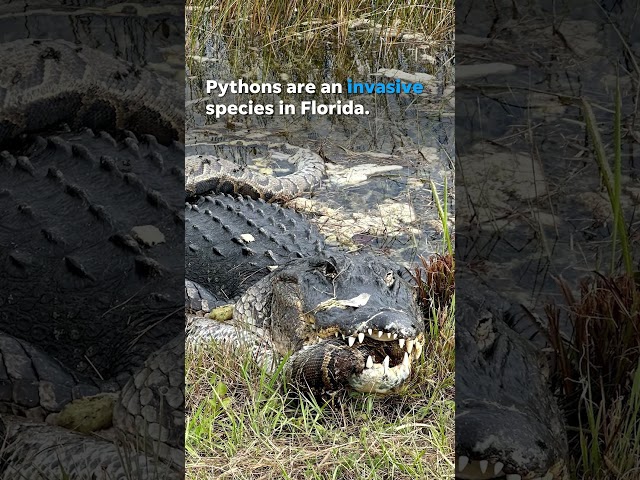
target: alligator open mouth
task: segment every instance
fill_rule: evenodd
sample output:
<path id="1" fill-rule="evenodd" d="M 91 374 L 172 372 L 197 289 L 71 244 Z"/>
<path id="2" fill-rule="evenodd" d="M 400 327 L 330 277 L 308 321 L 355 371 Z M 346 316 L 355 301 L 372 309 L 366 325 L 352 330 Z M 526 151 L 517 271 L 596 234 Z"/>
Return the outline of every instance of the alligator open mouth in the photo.
<path id="1" fill-rule="evenodd" d="M 514 480 L 552 480 L 556 478 L 551 470 L 541 475 L 534 473 L 525 474 L 515 473 L 509 466 L 497 459 L 471 459 L 467 456 L 462 455 L 456 458 L 456 473 L 455 478 L 462 480 L 482 480 L 491 479 Z"/>
<path id="2" fill-rule="evenodd" d="M 400 338 L 398 334 L 369 328 L 366 332 L 353 332 L 347 336 L 336 331 L 335 336 L 344 340 L 350 348 L 356 348 L 362 355 L 364 365 L 362 370 L 353 374 L 349 379 L 349 384 L 354 390 L 367 393 L 386 393 L 397 387 L 410 377 L 412 367 L 422 354 L 425 335 L 421 334 L 413 338 Z"/>
<path id="3" fill-rule="evenodd" d="M 507 320 L 510 314 L 510 305 L 476 280 L 463 275 L 456 279 L 456 365 L 456 412 L 455 416 L 456 436 L 456 453 L 455 478 L 461 480 L 565 480 L 569 478 L 566 459 L 568 446 L 562 413 L 545 373 L 544 359 L 538 347 L 511 327 Z"/>

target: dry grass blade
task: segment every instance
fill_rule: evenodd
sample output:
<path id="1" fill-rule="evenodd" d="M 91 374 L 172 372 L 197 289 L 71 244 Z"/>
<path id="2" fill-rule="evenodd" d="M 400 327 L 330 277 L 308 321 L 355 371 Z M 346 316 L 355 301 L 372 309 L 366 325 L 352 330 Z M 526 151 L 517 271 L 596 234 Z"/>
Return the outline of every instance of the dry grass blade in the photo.
<path id="1" fill-rule="evenodd" d="M 292 76 L 307 76 L 311 68 L 315 68 L 311 60 L 329 44 L 336 55 L 340 71 L 353 71 L 356 63 L 348 39 L 353 32 L 362 35 L 360 42 L 363 51 L 370 50 L 384 56 L 393 54 L 390 46 L 408 41 L 417 41 L 427 46 L 450 40 L 455 18 L 452 0 L 431 0 L 427 2 L 412 0 L 402 3 L 386 0 L 374 3 L 367 1 L 344 2 L 340 0 L 284 2 L 280 0 L 270 2 L 225 0 L 221 1 L 205 0 L 188 0 L 187 5 L 187 56 L 202 55 L 203 40 L 215 33 L 223 36 L 232 55 L 231 61 L 243 70 L 243 66 L 254 65 L 257 60 L 277 73 L 284 68 Z"/>
<path id="2" fill-rule="evenodd" d="M 429 258 L 420 257 L 421 266 L 416 267 L 412 275 L 417 287 L 418 300 L 424 309 L 438 309 L 443 308 L 450 304 L 455 293 L 454 260 L 452 255 L 448 254 L 444 255 L 436 254 Z"/>
<path id="3" fill-rule="evenodd" d="M 637 407 L 640 358 L 640 289 L 636 277 L 627 275 L 609 276 L 598 274 L 581 282 L 579 299 L 575 298 L 566 281 L 557 279 L 566 301 L 566 311 L 550 305 L 545 309 L 549 323 L 549 337 L 558 358 L 565 406 L 568 413 L 569 431 L 577 432 L 574 441 L 581 451 L 579 470 L 585 477 L 603 480 L 634 477 L 629 474 L 638 468 L 637 460 L 640 453 L 640 443 L 637 438 L 639 425 Z M 559 331 L 564 312 L 572 330 L 571 339 L 564 339 Z"/>

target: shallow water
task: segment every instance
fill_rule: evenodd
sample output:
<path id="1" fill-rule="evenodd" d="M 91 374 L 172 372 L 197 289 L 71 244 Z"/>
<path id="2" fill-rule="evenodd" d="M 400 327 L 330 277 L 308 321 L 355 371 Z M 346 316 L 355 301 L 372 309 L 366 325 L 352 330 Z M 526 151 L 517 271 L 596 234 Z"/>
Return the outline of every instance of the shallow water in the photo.
<path id="1" fill-rule="evenodd" d="M 635 211 L 638 200 L 638 164 L 632 159 L 638 145 L 633 136 L 637 73 L 633 68 L 634 45 L 638 45 L 637 6 L 632 2 L 601 2 L 604 10 L 594 2 L 586 4 L 573 1 L 553 2 L 530 2 L 514 11 L 510 3 L 497 11 L 480 10 L 473 6 L 456 11 L 459 19 L 457 35 L 468 34 L 488 40 L 481 48 L 458 42 L 457 61 L 461 64 L 476 64 L 494 61 L 505 61 L 515 66 L 514 73 L 462 81 L 458 85 L 456 136 L 460 158 L 459 169 L 468 171 L 458 204 L 461 221 L 458 231 L 459 259 L 468 262 L 480 276 L 512 298 L 529 306 L 541 305 L 540 299 L 560 296 L 555 277 L 563 277 L 575 286 L 578 279 L 594 270 L 609 272 L 612 263 L 620 267 L 619 252 L 612 257 L 612 223 L 611 208 L 593 157 L 591 143 L 586 137 L 580 97 L 591 101 L 611 162 L 612 156 L 613 109 L 616 75 L 620 75 L 623 103 L 623 127 L 630 130 L 623 138 L 622 205 L 632 241 L 638 226 Z M 502 170 L 487 178 L 483 175 L 496 156 L 503 153 L 524 158 L 522 172 L 530 190 L 526 192 L 511 183 L 513 179 Z M 467 195 L 472 196 L 463 209 L 460 203 Z M 557 33 L 552 32 L 550 25 L 555 17 Z M 631 48 L 627 50 L 613 25 Z M 506 158 L 504 165 L 514 164 Z"/>
<path id="2" fill-rule="evenodd" d="M 452 106 L 443 100 L 445 68 L 411 60 L 417 53 L 409 47 L 396 47 L 393 60 L 383 61 L 358 49 L 359 42 L 353 36 L 352 43 L 354 62 L 358 67 L 350 77 L 357 81 L 375 81 L 392 82 L 391 78 L 378 79 L 369 75 L 381 68 L 399 68 L 412 73 L 436 73 L 431 85 L 436 95 L 370 95 L 348 96 L 371 112 L 368 116 L 320 116 L 304 115 L 257 117 L 227 117 L 220 121 L 205 114 L 205 105 L 210 102 L 245 103 L 250 99 L 257 103 L 277 104 L 280 99 L 297 104 L 304 99 L 313 99 L 323 103 L 334 103 L 337 99 L 346 100 L 346 95 L 315 94 L 310 96 L 242 95 L 228 95 L 221 99 L 208 97 L 202 88 L 207 79 L 233 80 L 224 45 L 210 43 L 206 45 L 204 58 L 195 63 L 189 74 L 186 88 L 189 143 L 199 143 L 198 147 L 187 147 L 187 151 L 205 152 L 211 138 L 250 137 L 272 142 L 286 142 L 322 153 L 327 162 L 328 175 L 322 186 L 313 194 L 314 210 L 310 216 L 331 239 L 355 247 L 365 244 L 378 248 L 407 265 L 415 262 L 417 254 L 424 256 L 444 250 L 442 230 L 432 199 L 429 181 L 433 180 L 442 199 L 445 180 L 449 188 L 449 207 L 451 226 L 454 212 L 452 159 L 454 150 Z M 336 58 L 330 50 L 313 53 L 317 68 L 305 75 L 304 82 L 336 82 Z M 290 173 L 293 167 L 285 159 L 272 158 L 258 161 L 254 167 L 275 175 Z M 296 72 L 288 72 L 279 78 L 268 80 L 286 83 L 286 76 L 295 77 Z M 345 228 L 335 239 L 331 235 L 337 225 Z M 319 205 L 331 212 L 319 212 Z"/>

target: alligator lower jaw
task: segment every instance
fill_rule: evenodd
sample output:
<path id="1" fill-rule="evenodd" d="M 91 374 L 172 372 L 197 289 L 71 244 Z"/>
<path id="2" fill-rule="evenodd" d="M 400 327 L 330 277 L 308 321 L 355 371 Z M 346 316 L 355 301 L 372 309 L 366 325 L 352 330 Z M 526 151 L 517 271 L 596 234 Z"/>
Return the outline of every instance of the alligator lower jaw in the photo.
<path id="1" fill-rule="evenodd" d="M 456 471 L 455 478 L 461 480 L 485 480 L 490 479 L 513 480 L 552 480 L 560 477 L 554 477 L 553 473 L 550 471 L 545 474 L 534 476 L 531 474 L 524 476 L 517 473 L 509 473 L 504 471 L 504 464 L 498 461 L 480 460 L 471 460 L 466 456 L 459 456 L 456 462 Z"/>

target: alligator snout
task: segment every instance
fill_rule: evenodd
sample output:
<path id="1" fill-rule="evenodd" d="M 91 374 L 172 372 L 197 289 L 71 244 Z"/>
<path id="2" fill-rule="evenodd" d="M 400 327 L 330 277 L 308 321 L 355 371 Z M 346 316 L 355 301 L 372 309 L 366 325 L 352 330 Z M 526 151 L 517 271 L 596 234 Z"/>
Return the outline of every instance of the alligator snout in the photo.
<path id="1" fill-rule="evenodd" d="M 424 339 L 423 328 L 416 328 L 416 317 L 408 315 L 403 310 L 386 308 L 377 310 L 362 308 L 334 315 L 330 318 L 317 319 L 318 324 L 326 328 L 329 323 L 328 331 L 332 331 L 336 341 L 342 340 L 344 348 L 356 350 L 359 356 L 355 362 L 361 365 L 348 379 L 349 386 L 357 391 L 369 393 L 386 393 L 402 384 L 411 375 L 412 367 L 422 354 Z"/>
<path id="2" fill-rule="evenodd" d="M 458 408 L 456 416 L 456 478 L 468 480 L 488 479 L 525 480 L 544 480 L 561 479 L 562 462 L 557 455 L 556 439 L 551 437 L 551 433 L 543 418 L 531 417 L 530 412 L 518 412 L 516 406 L 499 405 L 494 403 L 476 401 L 464 404 Z"/>
<path id="3" fill-rule="evenodd" d="M 458 361 L 456 367 L 456 478 L 467 480 L 501 479 L 506 480 L 565 480 L 566 476 L 567 439 L 560 410 L 540 368 L 540 355 L 531 343 L 513 330 L 505 323 L 502 308 L 489 309 L 488 305 L 492 306 L 501 305 L 487 291 L 481 290 L 482 295 L 473 293 L 467 284 L 467 289 L 461 289 L 456 304 L 456 350 Z"/>

